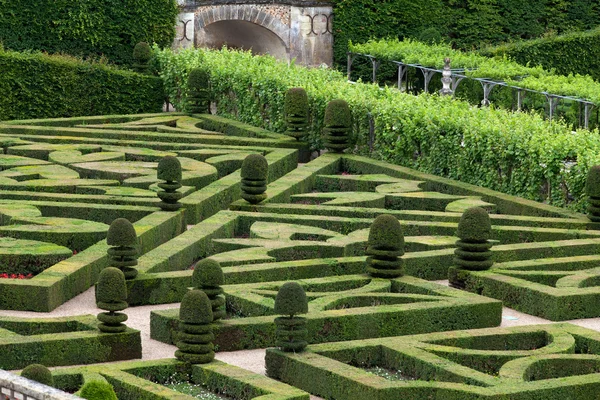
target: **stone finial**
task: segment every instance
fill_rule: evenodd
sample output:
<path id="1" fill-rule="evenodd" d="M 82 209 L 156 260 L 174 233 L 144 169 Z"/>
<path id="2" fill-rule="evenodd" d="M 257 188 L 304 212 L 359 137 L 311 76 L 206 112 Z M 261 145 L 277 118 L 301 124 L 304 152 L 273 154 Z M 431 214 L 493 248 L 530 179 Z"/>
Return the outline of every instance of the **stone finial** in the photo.
<path id="1" fill-rule="evenodd" d="M 600 222 L 600 165 L 597 165 L 590 168 L 588 172 L 586 184 L 586 193 L 588 197 L 588 216 L 591 221 L 596 222 Z"/>
<path id="2" fill-rule="evenodd" d="M 444 58 L 444 66 L 442 74 L 442 82 L 443 88 L 439 91 L 440 95 L 452 95 L 453 91 L 451 87 L 452 83 L 452 73 L 450 63 L 450 58 Z"/>
<path id="3" fill-rule="evenodd" d="M 306 91 L 302 88 L 291 88 L 287 90 L 284 103 L 284 109 L 285 119 L 287 127 L 286 134 L 299 140 L 307 134 L 308 122 L 308 112 L 309 108 L 308 101 L 308 97 Z"/>
<path id="4" fill-rule="evenodd" d="M 110 333 L 117 333 L 125 331 L 127 327 L 123 324 L 128 318 L 126 314 L 118 312 L 128 308 L 127 297 L 127 289 L 123 272 L 119 269 L 114 267 L 107 267 L 101 271 L 98 282 L 96 286 L 96 303 L 98 308 L 109 311 L 97 314 L 97 319 L 101 322 L 98 326 L 101 332 Z"/>
<path id="5" fill-rule="evenodd" d="M 225 306 L 226 300 L 223 294 L 224 292 L 221 286 L 224 284 L 224 277 L 222 269 L 220 265 L 217 261 L 210 259 L 203 259 L 196 264 L 192 275 L 192 283 L 195 288 L 204 292 L 208 297 L 212 304 L 213 321 L 214 321 L 224 318 L 226 314 Z"/>
<path id="6" fill-rule="evenodd" d="M 212 362 L 215 356 L 213 343 L 214 337 L 211 324 L 213 320 L 212 309 L 211 303 L 207 295 L 201 290 L 191 290 L 184 295 L 181 303 L 179 315 L 179 331 L 176 335 L 177 339 L 175 343 L 178 349 L 175 353 L 175 357 L 181 361 L 193 364 L 202 364 Z"/>
<path id="7" fill-rule="evenodd" d="M 126 279 L 134 279 L 138 273 L 137 268 L 133 268 L 137 265 L 138 247 L 138 238 L 134 227 L 126 218 L 118 218 L 113 221 L 109 228 L 107 236 L 107 243 L 110 247 L 107 252 L 110 260 L 110 265 L 119 269 L 122 271 Z"/>
<path id="8" fill-rule="evenodd" d="M 187 105 L 188 112 L 193 113 L 210 113 L 210 76 L 208 72 L 201 68 L 193 68 L 189 74 L 187 84 L 188 88 Z"/>
<path id="9" fill-rule="evenodd" d="M 404 237 L 402 228 L 397 218 L 392 215 L 386 214 L 377 216 L 370 228 L 368 239 L 368 245 L 366 253 L 368 255 L 367 262 L 367 272 L 374 277 L 391 279 L 399 277 L 403 275 L 403 261 L 400 257 L 404 254 Z"/>
<path id="10" fill-rule="evenodd" d="M 325 146 L 329 151 L 341 153 L 349 146 L 349 136 L 352 129 L 352 114 L 348 104 L 345 100 L 337 99 L 329 102 L 326 107 L 324 121 L 324 127 L 323 129 Z"/>
<path id="11" fill-rule="evenodd" d="M 267 198 L 266 189 L 267 189 L 268 163 L 265 157 L 260 154 L 250 154 L 243 161 L 241 169 L 241 197 L 251 204 L 258 204 Z"/>
<path id="12" fill-rule="evenodd" d="M 287 282 L 280 287 L 275 300 L 275 313 L 285 316 L 275 318 L 277 340 L 277 344 L 283 351 L 290 352 L 299 352 L 304 350 L 307 345 L 306 337 L 307 339 L 306 318 L 296 316 L 299 314 L 306 314 L 308 311 L 308 302 L 306 294 L 302 286 L 295 282 Z"/>
<path id="13" fill-rule="evenodd" d="M 182 178 L 182 169 L 180 161 L 175 156 L 166 156 L 158 163 L 157 174 L 157 178 L 165 182 L 158 183 L 158 187 L 161 189 L 156 193 L 161 200 L 159 207 L 164 211 L 177 211 L 182 205 L 179 201 L 184 195 L 176 190 L 183 186 L 180 182 Z"/>

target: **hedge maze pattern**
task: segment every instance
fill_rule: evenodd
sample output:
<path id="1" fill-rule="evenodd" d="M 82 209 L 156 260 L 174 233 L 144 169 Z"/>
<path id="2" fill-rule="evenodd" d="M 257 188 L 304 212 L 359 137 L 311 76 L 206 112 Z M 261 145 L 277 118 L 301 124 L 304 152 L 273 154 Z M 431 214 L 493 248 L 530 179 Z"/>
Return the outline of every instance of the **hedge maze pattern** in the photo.
<path id="1" fill-rule="evenodd" d="M 110 224 L 119 217 L 132 222 L 139 243 L 135 278 L 126 280 L 128 307 L 179 302 L 190 289 L 205 290 L 219 316 L 212 323 L 215 351 L 271 347 L 276 344 L 275 299 L 284 282 L 298 281 L 309 301 L 306 322 L 308 353 L 296 355 L 269 350 L 270 374 L 307 390 L 303 378 L 327 370 L 320 379 L 334 379 L 341 367 L 344 385 L 322 381 L 335 392 L 328 394 L 315 386 L 316 392 L 346 400 L 342 391 L 353 387 L 365 397 L 382 398 L 397 391 L 412 399 L 438 390 L 446 398 L 499 398 L 510 393 L 519 399 L 552 388 L 596 387 L 597 335 L 568 325 L 497 331 L 503 305 L 556 321 L 598 316 L 600 229 L 584 215 L 351 154 L 330 152 L 310 161 L 307 145 L 291 136 L 277 134 L 212 115 L 174 113 L 4 122 L 0 129 L 0 273 L 32 275 L 31 279 L 0 279 L 0 309 L 48 312 L 96 284 L 100 271 L 111 265 L 106 238 Z M 168 388 L 147 381 L 164 382 L 172 372 L 208 387 L 226 378 L 239 391 L 245 374 L 217 362 L 191 366 L 172 359 L 153 363 L 135 362 L 105 368 L 94 366 L 70 370 L 57 378 L 60 386 L 72 388 L 99 374 L 127 396 Z M 39 334 L 22 334 L 33 321 L 6 322 L 0 318 L 1 344 L 50 343 L 58 333 L 66 347 L 81 339 L 97 352 L 86 363 L 114 360 L 117 337 L 130 335 L 123 358 L 138 358 L 139 332 L 130 329 L 115 335 L 100 333 L 95 318 L 82 316 L 67 320 L 46 319 Z M 489 213 L 492 268 L 473 272 L 454 265 L 458 226 L 465 210 L 478 206 Z M 390 249 L 402 271 L 390 279 L 367 275 L 367 258 L 384 250 L 369 247 L 369 232 L 375 218 L 386 213 L 398 219 L 404 238 L 404 249 Z M 151 337 L 169 343 L 178 343 L 179 308 L 151 312 Z M 267 389 L 252 389 L 239 398 L 306 399 L 308 394 L 265 380 Z M 195 266 L 218 261 L 224 276 L 206 287 L 192 283 Z M 359 366 L 395 369 L 403 383 L 390 383 L 380 377 L 364 378 Z M 249 157 L 269 164 L 265 176 L 247 177 L 241 165 Z M 26 346 L 0 368 L 19 368 L 36 354 Z M 177 157 L 182 174 L 156 176 L 159 162 Z M 481 349 L 482 337 L 497 338 L 492 343 L 529 343 L 531 348 Z M 286 368 L 306 368 L 307 374 L 295 382 Z M 165 181 L 169 198 L 182 205 L 165 207 Z M 553 384 L 557 370 L 564 371 L 565 382 Z M 487 330 L 440 334 L 435 332 L 483 328 Z M 439 344 L 440 338 L 456 338 L 456 344 Z M 556 341 L 571 343 L 568 348 L 555 348 Z M 254 201 L 255 187 L 260 187 L 260 202 Z M 432 281 L 449 279 L 452 287 Z M 54 365 L 75 363 L 67 357 Z M 540 354 L 539 364 L 526 364 Z"/>

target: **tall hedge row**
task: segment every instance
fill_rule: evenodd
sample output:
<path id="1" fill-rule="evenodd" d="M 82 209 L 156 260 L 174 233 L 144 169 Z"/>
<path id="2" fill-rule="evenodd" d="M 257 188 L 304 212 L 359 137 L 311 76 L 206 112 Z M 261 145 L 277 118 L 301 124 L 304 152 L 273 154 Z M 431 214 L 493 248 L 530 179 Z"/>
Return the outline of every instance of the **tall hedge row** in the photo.
<path id="1" fill-rule="evenodd" d="M 38 50 L 50 53 L 63 53 L 80 56 L 104 56 L 115 64 L 133 64 L 132 50 L 137 42 L 157 43 L 161 46 L 169 46 L 174 39 L 177 10 L 176 0 L 43 0 L 36 1 L 26 0 L 0 0 L 0 41 L 5 48 L 18 51 L 29 50 Z"/>
<path id="2" fill-rule="evenodd" d="M 581 32 L 575 32 L 562 35 L 552 35 L 547 37 L 525 41 L 521 41 L 483 49 L 479 53 L 488 56 L 505 56 L 521 64 L 539 65 L 549 70 L 554 69 L 556 73 L 565 75 L 574 74 L 589 75 L 600 82 L 600 27 L 592 30 Z"/>
<path id="3" fill-rule="evenodd" d="M 253 57 L 248 53 L 224 50 L 220 51 L 188 50 L 175 54 L 169 50 L 155 50 L 166 90 L 177 107 L 181 107 L 181 100 L 177 98 L 178 91 L 185 93 L 186 76 L 192 68 L 199 67 L 209 72 L 211 83 L 211 98 L 217 102 L 218 112 L 246 122 L 281 132 L 285 131 L 284 104 L 286 89 L 293 87 L 304 87 L 308 94 L 312 128 L 308 138 L 314 147 L 321 147 L 320 136 L 326 103 L 337 98 L 347 100 L 352 110 L 355 128 L 351 143 L 354 151 L 406 166 L 536 200 L 583 211 L 585 203 L 584 187 L 588 169 L 600 161 L 600 137 L 597 131 L 580 130 L 573 132 L 566 124 L 549 122 L 536 115 L 509 112 L 501 109 L 471 107 L 468 103 L 444 97 L 426 95 L 414 96 L 391 89 L 368 84 L 349 85 L 341 73 L 327 69 L 309 69 L 278 62 L 268 56 Z M 375 121 L 374 141 L 370 143 L 368 117 L 369 113 Z"/>
<path id="4" fill-rule="evenodd" d="M 335 47 L 335 59 L 338 64 L 345 65 L 348 39 L 354 42 L 364 42 L 372 38 L 389 37 L 427 39 L 444 38 L 460 49 L 471 49 L 485 44 L 506 42 L 511 40 L 536 38 L 551 32 L 560 33 L 571 31 L 591 29 L 600 24 L 600 3 L 595 0 L 537 0 L 533 1 L 511 0 L 335 0 L 334 19 Z"/>
<path id="5" fill-rule="evenodd" d="M 71 57 L 46 55 L 41 53 L 20 53 L 0 50 L 0 120 L 61 117 L 138 113 L 145 112 L 161 112 L 164 101 L 163 85 L 160 78 L 117 69 L 101 64 L 84 62 Z"/>

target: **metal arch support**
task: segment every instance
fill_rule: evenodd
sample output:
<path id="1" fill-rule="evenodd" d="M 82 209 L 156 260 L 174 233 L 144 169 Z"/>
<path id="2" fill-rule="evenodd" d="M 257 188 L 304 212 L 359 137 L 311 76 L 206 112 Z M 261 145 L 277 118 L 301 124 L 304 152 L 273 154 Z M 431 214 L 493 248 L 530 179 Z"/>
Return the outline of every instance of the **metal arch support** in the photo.
<path id="1" fill-rule="evenodd" d="M 546 93 L 545 96 L 548 101 L 549 105 L 549 109 L 548 116 L 550 121 L 554 120 L 553 119 L 554 113 L 560 99 L 561 98 Z"/>
<path id="2" fill-rule="evenodd" d="M 350 81 L 351 81 L 351 70 L 353 62 L 357 56 L 357 54 L 354 54 L 350 52 L 348 52 L 347 55 L 347 80 Z"/>
<path id="3" fill-rule="evenodd" d="M 421 67 L 416 67 L 422 72 L 424 79 L 424 93 L 428 93 L 429 84 L 432 78 L 432 77 L 439 71 Z"/>
<path id="4" fill-rule="evenodd" d="M 451 86 L 453 93 L 452 95 L 454 96 L 458 87 L 461 82 L 465 77 L 466 76 L 456 75 L 452 75 L 451 80 L 452 78 Z"/>
<path id="5" fill-rule="evenodd" d="M 517 91 L 517 110 L 520 111 L 522 110 L 523 104 L 523 100 L 526 96 L 526 91 L 520 88 L 518 88 Z"/>
<path id="6" fill-rule="evenodd" d="M 594 108 L 594 104 L 592 103 L 585 102 L 584 105 L 584 127 L 585 129 L 589 129 L 589 122 L 592 110 Z"/>
<path id="7" fill-rule="evenodd" d="M 368 57 L 372 64 L 372 82 L 375 83 L 376 83 L 377 79 L 377 69 L 378 71 L 380 64 L 381 66 L 381 61 L 376 59 L 375 57 L 369 56 Z"/>
<path id="8" fill-rule="evenodd" d="M 402 83 L 405 75 L 407 75 L 408 67 L 403 64 L 399 63 L 398 64 L 398 88 L 402 93 L 404 90 L 403 86 L 402 88 Z"/>
<path id="9" fill-rule="evenodd" d="M 482 106 L 488 106 L 490 105 L 489 96 L 494 87 L 498 85 L 498 83 L 489 81 L 486 81 L 480 80 L 480 82 L 483 88 L 484 96 L 483 100 L 481 101 Z"/>

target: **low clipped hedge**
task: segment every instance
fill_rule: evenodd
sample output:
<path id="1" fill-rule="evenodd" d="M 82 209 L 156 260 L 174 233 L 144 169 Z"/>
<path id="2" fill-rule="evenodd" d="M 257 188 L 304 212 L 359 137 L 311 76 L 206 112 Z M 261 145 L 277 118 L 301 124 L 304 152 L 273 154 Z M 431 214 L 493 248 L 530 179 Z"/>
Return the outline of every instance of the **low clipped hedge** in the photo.
<path id="1" fill-rule="evenodd" d="M 473 108 L 468 103 L 438 96 L 414 96 L 367 84 L 349 85 L 341 73 L 327 69 L 309 69 L 278 62 L 267 56 L 254 57 L 249 53 L 226 50 L 217 51 L 189 50 L 175 54 L 169 50 L 155 50 L 167 92 L 177 107 L 181 102 L 175 94 L 180 90 L 185 91 L 185 79 L 192 68 L 200 66 L 210 71 L 212 98 L 218 99 L 218 113 L 279 132 L 285 132 L 284 109 L 285 91 L 291 87 L 304 87 L 308 93 L 311 118 L 310 144 L 317 149 L 322 147 L 320 136 L 325 107 L 328 101 L 338 98 L 348 101 L 354 117 L 354 132 L 351 138 L 351 147 L 357 152 L 405 166 L 535 200 L 579 210 L 584 210 L 584 187 L 588 169 L 600 161 L 600 140 L 598 133 L 585 130 L 572 131 L 571 127 L 559 122 L 548 122 L 540 116 L 491 108 Z M 372 137 L 369 132 L 369 113 L 375 121 Z"/>
<path id="2" fill-rule="evenodd" d="M 147 112 L 161 112 L 164 101 L 163 87 L 159 78 L 121 70 L 98 63 L 85 62 L 71 57 L 59 56 L 51 56 L 41 53 L 22 53 L 0 50 L 0 94 L 0 120 L 64 117 L 110 114 L 125 114 Z"/>

